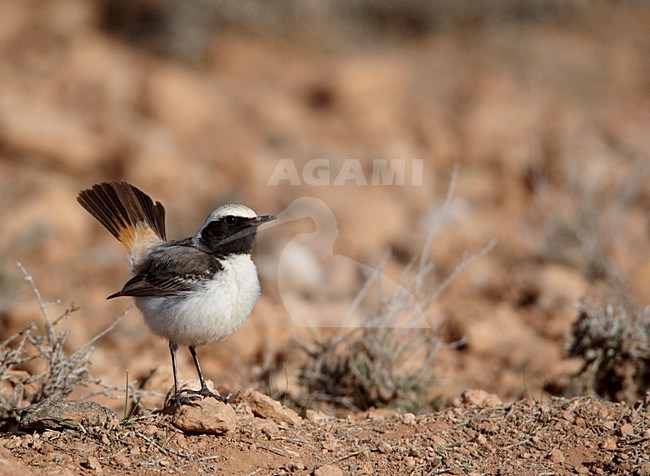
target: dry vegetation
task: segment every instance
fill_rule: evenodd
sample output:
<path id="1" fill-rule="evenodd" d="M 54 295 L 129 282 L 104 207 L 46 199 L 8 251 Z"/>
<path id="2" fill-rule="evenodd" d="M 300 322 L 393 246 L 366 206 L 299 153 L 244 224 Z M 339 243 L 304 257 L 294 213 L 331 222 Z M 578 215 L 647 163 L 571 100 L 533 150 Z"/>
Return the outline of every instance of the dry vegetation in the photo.
<path id="1" fill-rule="evenodd" d="M 568 350 L 570 357 L 579 357 L 584 360 L 584 365 L 572 385 L 574 392 L 581 383 L 580 394 L 591 393 L 615 401 L 636 401 L 648 393 L 650 378 L 650 309 L 628 311 L 622 306 L 615 307 L 611 305 L 604 307 L 582 304 L 578 318 L 573 327 L 573 339 Z"/>
<path id="2" fill-rule="evenodd" d="M 92 375 L 90 369 L 90 360 L 94 344 L 113 329 L 122 319 L 128 310 L 116 318 L 115 322 L 78 348 L 68 351 L 66 343 L 70 316 L 79 309 L 71 305 L 59 316 L 53 319 L 47 307 L 52 303 L 43 300 L 33 278 L 19 262 L 18 267 L 33 291 L 40 309 L 42 322 L 33 322 L 0 343 L 0 414 L 3 428 L 12 428 L 18 421 L 20 412 L 30 405 L 39 403 L 48 399 L 57 400 L 66 399 L 74 390 L 94 384 L 102 386 L 100 379 Z M 104 395 L 108 395 L 111 389 L 105 387 Z"/>
<path id="3" fill-rule="evenodd" d="M 349 328 L 345 325 L 333 336 L 311 335 L 311 344 L 297 344 L 306 354 L 298 372 L 298 380 L 305 391 L 290 397 L 298 408 L 304 408 L 320 401 L 344 407 L 349 410 L 360 411 L 384 407 L 419 412 L 436 408 L 439 403 L 434 389 L 436 384 L 435 359 L 441 347 L 454 348 L 463 345 L 464 341 L 444 342 L 436 326 L 431 326 L 429 320 L 431 309 L 437 298 L 459 273 L 473 261 L 492 250 L 496 243 L 492 242 L 475 254 L 466 257 L 444 278 L 433 276 L 437 266 L 428 259 L 429 248 L 434 240 L 439 223 L 435 220 L 429 230 L 421 252 L 400 273 L 401 279 L 391 291 L 382 283 L 383 265 L 388 257 L 388 252 L 380 264 L 371 274 L 348 311 L 348 315 L 360 307 L 373 284 L 378 288 L 374 301 L 367 306 L 359 327 Z M 447 196 L 437 216 L 446 216 L 452 200 L 457 178 L 457 169 L 452 177 Z"/>

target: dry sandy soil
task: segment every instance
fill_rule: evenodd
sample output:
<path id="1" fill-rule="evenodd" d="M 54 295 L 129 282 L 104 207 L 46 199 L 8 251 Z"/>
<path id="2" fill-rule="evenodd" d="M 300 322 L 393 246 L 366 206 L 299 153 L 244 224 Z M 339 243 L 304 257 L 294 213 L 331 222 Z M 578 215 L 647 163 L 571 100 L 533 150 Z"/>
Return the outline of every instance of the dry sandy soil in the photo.
<path id="1" fill-rule="evenodd" d="M 0 454 L 0 474 L 152 474 L 163 472 L 183 474 L 298 474 L 302 475 L 383 474 L 514 474 L 529 475 L 552 474 L 650 474 L 650 419 L 648 402 L 633 407 L 582 397 L 570 400 L 552 399 L 544 402 L 525 400 L 505 405 L 496 397 L 480 391 L 468 391 L 452 407 L 439 413 L 417 415 L 377 410 L 339 420 L 311 410 L 303 421 L 285 410 L 265 411 L 250 403 L 250 397 L 237 398 L 232 404 L 236 414 L 236 427 L 224 435 L 187 434 L 170 423 L 170 417 L 161 415 L 100 427 L 90 427 L 83 430 L 46 431 L 2 437 L 4 449 Z M 202 416 L 208 421 L 213 415 L 206 410 Z"/>
<path id="2" fill-rule="evenodd" d="M 64 316 L 56 325 L 65 355 L 72 355 L 128 308 L 128 300 L 104 300 L 129 278 L 123 248 L 75 203 L 78 191 L 102 180 L 127 179 L 166 205 L 169 238 L 189 237 L 217 204 L 235 201 L 281 217 L 280 224 L 259 233 L 255 255 L 264 291 L 249 320 L 226 341 L 198 350 L 205 373 L 223 390 L 238 391 L 224 435 L 174 427 L 174 416 L 157 414 L 172 383 L 167 345 L 152 336 L 134 309 L 94 345 L 81 383 L 55 395 L 100 403 L 119 417 L 62 429 L 18 428 L 19 412 L 37 398 L 42 379 L 28 380 L 48 366 L 39 358 L 13 367 L 0 381 L 0 474 L 144 474 L 164 472 L 234 474 L 650 474 L 650 424 L 647 393 L 650 387 L 650 315 L 641 310 L 650 300 L 650 36 L 650 11 L 641 1 L 594 4 L 502 1 L 492 11 L 474 10 L 467 4 L 408 10 L 382 7 L 346 11 L 347 21 L 326 10 L 292 9 L 301 20 L 271 10 L 241 11 L 228 1 L 219 13 L 208 8 L 213 2 L 168 2 L 167 11 L 156 2 L 134 1 L 130 10 L 111 0 L 0 0 L 0 349 L 5 357 L 21 340 L 5 341 L 33 322 L 33 336 L 47 332 L 38 300 L 15 263 L 20 261 L 33 279 L 51 318 Z M 427 313 L 423 328 L 378 337 L 373 351 L 353 343 L 371 316 L 384 309 L 385 288 L 363 289 L 379 263 L 385 286 L 417 272 L 417 263 L 433 264 L 432 272 L 406 286 Z M 372 360 L 365 381 L 331 373 L 317 347 L 326 335 L 346 338 L 332 355 L 335 362 L 387 349 L 398 357 Z M 361 176 L 371 183 L 373 159 L 403 160 L 407 171 L 404 184 L 333 183 L 345 164 L 359 164 Z M 301 175 L 310 160 L 326 158 L 332 178 L 319 185 Z M 258 410 L 249 387 L 283 402 L 284 409 Z M 271 180 L 280 163 L 295 165 L 300 181 Z M 126 379 L 139 404 L 134 414 L 123 422 Z M 195 375 L 191 358 L 183 351 L 178 366 L 183 379 Z M 594 319 L 577 325 L 580 301 L 589 299 Z M 463 267 L 458 264 L 493 241 L 495 246 Z"/>

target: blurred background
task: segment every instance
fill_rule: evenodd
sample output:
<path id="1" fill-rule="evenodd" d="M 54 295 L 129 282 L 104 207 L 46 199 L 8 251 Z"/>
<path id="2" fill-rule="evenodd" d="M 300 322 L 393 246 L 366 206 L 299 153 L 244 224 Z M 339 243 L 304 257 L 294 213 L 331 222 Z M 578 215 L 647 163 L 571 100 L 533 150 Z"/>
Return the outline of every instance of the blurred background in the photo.
<path id="1" fill-rule="evenodd" d="M 497 246 L 462 269 L 426 309 L 435 354 L 426 377 L 425 407 L 445 402 L 467 388 L 483 388 L 506 399 L 591 392 L 615 399 L 633 399 L 648 388 L 650 354 L 643 310 L 650 298 L 650 12 L 646 2 L 519 0 L 485 2 L 405 0 L 254 0 L 1 0 L 0 12 L 0 341 L 40 319 L 38 302 L 15 264 L 21 262 L 34 279 L 44 299 L 61 301 L 50 308 L 56 317 L 73 303 L 80 309 L 67 318 L 67 351 L 76 349 L 113 321 L 129 304 L 128 300 L 104 300 L 129 278 L 124 249 L 76 203 L 76 193 L 98 181 L 126 179 L 166 205 L 169 238 L 192 236 L 208 213 L 221 203 L 244 203 L 260 213 L 285 214 L 287 222 L 259 232 L 256 256 L 264 292 L 249 321 L 227 340 L 198 351 L 206 375 L 233 391 L 249 384 L 296 401 L 298 406 L 344 398 L 319 398 L 328 384 L 313 376 L 330 368 L 300 347 L 321 349 L 308 322 L 326 322 L 340 336 L 339 326 L 375 267 L 395 281 L 424 260 L 433 266 L 413 294 L 433 296 L 466 258 L 496 239 Z M 152 336 L 134 309 L 116 329 L 95 344 L 91 372 L 109 386 L 123 384 L 126 368 L 134 381 L 149 377 L 147 388 L 165 393 L 172 383 L 166 343 Z M 373 159 L 404 160 L 410 172 L 421 160 L 422 172 L 402 185 L 270 183 L 280 161 L 290 160 L 300 175 L 309 159 L 327 157 L 333 180 L 347 159 L 357 160 L 370 183 Z M 629 343 L 617 344 L 622 359 L 641 358 L 626 377 L 585 375 L 591 354 L 577 323 L 581 299 L 591 300 L 596 321 L 617 322 L 632 329 Z M 363 401 L 345 400 L 348 409 L 389 402 L 393 381 L 380 383 Z M 182 354 L 179 371 L 186 378 L 195 377 L 190 357 Z M 423 349 L 399 348 L 401 361 Z M 436 232 L 431 243 L 426 240 L 433 225 Z M 620 310 L 607 314 L 607 304 Z"/>

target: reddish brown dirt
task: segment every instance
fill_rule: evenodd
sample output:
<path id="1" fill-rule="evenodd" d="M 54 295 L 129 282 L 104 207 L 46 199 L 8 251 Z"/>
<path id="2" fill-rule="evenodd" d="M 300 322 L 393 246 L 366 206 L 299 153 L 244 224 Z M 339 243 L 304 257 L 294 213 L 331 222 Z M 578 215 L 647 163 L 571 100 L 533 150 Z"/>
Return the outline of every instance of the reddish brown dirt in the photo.
<path id="1" fill-rule="evenodd" d="M 367 278 L 356 263 L 376 265 L 391 247 L 384 272 L 395 280 L 420 252 L 457 163 L 460 167 L 456 190 L 427 257 L 436 265 L 437 277 L 425 283 L 432 288 L 453 271 L 463 257 L 496 239 L 497 247 L 462 271 L 431 306 L 430 322 L 442 340 L 461 344 L 441 349 L 434 360 L 430 397 L 444 410 L 408 416 L 404 409 L 358 413 L 329 405 L 311 405 L 341 419 L 287 425 L 252 417 L 239 401 L 237 428 L 224 436 L 184 435 L 159 416 L 105 430 L 22 433 L 12 430 L 0 436 L 0 474 L 154 474 L 159 472 L 241 474 L 357 474 L 649 474 L 650 428 L 644 395 L 631 395 L 626 404 L 599 401 L 590 385 L 574 378 L 583 361 L 566 357 L 578 302 L 585 297 L 608 303 L 641 306 L 650 302 L 650 182 L 646 166 L 650 148 L 649 41 L 650 11 L 638 2 L 569 9 L 559 14 L 519 20 L 497 19 L 435 30 L 421 36 L 345 43 L 330 37 L 298 41 L 226 29 L 207 39 L 205 57 L 198 66 L 140 49 L 102 28 L 101 2 L 86 0 L 0 0 L 0 342 L 32 322 L 42 323 L 37 300 L 15 265 L 21 261 L 37 284 L 54 317 L 73 303 L 80 309 L 68 318 L 67 352 L 76 350 L 127 308 L 128 300 L 104 300 L 129 278 L 123 248 L 75 203 L 78 191 L 99 181 L 118 178 L 132 182 L 166 205 L 169 238 L 190 236 L 216 204 L 238 201 L 264 213 L 278 213 L 305 196 L 322 200 L 326 207 L 308 219 L 259 233 L 256 255 L 264 293 L 244 326 L 224 342 L 198 350 L 206 376 L 232 390 L 253 386 L 267 393 L 297 395 L 304 391 L 297 375 L 304 355 L 290 340 L 310 344 L 310 329 L 301 325 L 317 317 L 340 322 Z M 94 344 L 91 372 L 109 387 L 148 377 L 145 408 L 160 408 L 172 381 L 167 345 L 152 336 L 134 309 L 115 330 Z M 333 178 L 345 159 L 359 157 L 365 168 L 376 152 L 387 158 L 424 161 L 422 184 L 399 186 L 268 185 L 279 159 L 291 159 L 299 166 L 320 154 L 332 154 Z M 289 241 L 295 245 L 290 276 L 279 286 L 277 265 Z M 497 400 L 452 404 L 466 389 L 481 389 L 497 396 Z M 312 240 L 329 211 L 334 218 L 331 244 Z M 91 398 L 122 414 L 124 394 Z M 180 352 L 180 375 L 194 376 L 191 358 Z M 76 388 L 72 398 L 101 388 Z"/>
<path id="2" fill-rule="evenodd" d="M 28 471 L 32 474 L 157 474 L 163 472 L 182 474 L 295 474 L 299 475 L 374 474 L 518 474 L 522 475 L 555 474 L 650 474 L 650 416 L 640 403 L 637 408 L 585 398 L 556 399 L 540 402 L 525 400 L 507 405 L 471 391 L 470 398 L 445 411 L 428 415 L 398 414 L 387 411 L 376 411 L 345 419 L 337 419 L 316 415 L 295 425 L 254 417 L 241 399 L 233 403 L 238 415 L 238 429 L 221 436 L 190 435 L 180 432 L 163 416 L 146 418 L 111 430 L 89 429 L 86 435 L 76 431 L 49 431 L 21 436 L 5 436 L 0 440 L 5 450 L 0 455 L 0 474 L 12 475 Z"/>

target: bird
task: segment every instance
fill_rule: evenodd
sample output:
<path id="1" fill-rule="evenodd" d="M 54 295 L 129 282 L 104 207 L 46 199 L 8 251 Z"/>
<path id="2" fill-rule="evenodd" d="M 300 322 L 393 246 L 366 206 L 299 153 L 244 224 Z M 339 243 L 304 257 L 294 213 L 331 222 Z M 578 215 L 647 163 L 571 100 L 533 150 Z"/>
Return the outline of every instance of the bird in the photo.
<path id="1" fill-rule="evenodd" d="M 124 181 L 110 181 L 96 184 L 78 194 L 78 202 L 127 248 L 129 266 L 134 276 L 118 291 L 110 295 L 107 299 L 132 296 L 147 325 L 152 332 L 168 341 L 171 358 L 174 383 L 173 393 L 167 404 L 176 407 L 186 405 L 197 406 L 196 399 L 209 396 L 226 403 L 231 399 L 217 394 L 208 389 L 195 348 L 224 339 L 238 329 L 250 313 L 260 294 L 260 285 L 256 267 L 251 258 L 253 243 L 259 226 L 277 218 L 272 215 L 258 215 L 250 208 L 237 204 L 222 205 L 209 214 L 200 228 L 193 236 L 178 240 L 167 240 L 165 226 L 165 210 L 163 205 L 136 187 Z M 184 389 L 179 391 L 176 354 L 179 346 L 187 346 L 193 359 L 200 382 L 200 390 Z"/>

